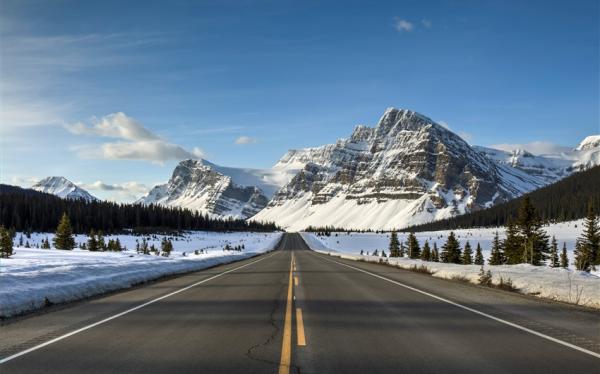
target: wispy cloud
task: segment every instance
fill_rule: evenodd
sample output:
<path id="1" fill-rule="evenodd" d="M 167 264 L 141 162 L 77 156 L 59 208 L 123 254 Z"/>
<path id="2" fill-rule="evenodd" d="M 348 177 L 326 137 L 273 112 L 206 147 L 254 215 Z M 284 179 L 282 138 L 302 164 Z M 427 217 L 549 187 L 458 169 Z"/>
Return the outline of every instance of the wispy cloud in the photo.
<path id="1" fill-rule="evenodd" d="M 142 34 L 128 33 L 98 34 L 34 35 L 3 28 L 0 49 L 2 60 L 0 67 L 2 104 L 0 108 L 0 119 L 5 127 L 17 127 L 61 124 L 82 99 L 76 95 L 72 95 L 73 89 L 77 87 L 78 81 L 73 80 L 74 73 L 102 67 L 144 61 L 135 52 L 137 47 L 163 42 L 164 38 L 160 34 L 150 33 Z M 0 17 L 0 21 L 5 21 L 6 17 Z"/>
<path id="2" fill-rule="evenodd" d="M 403 19 L 396 17 L 395 20 L 394 26 L 396 30 L 402 33 L 405 32 L 409 32 L 413 31 L 414 27 L 414 24 L 404 19 Z"/>
<path id="3" fill-rule="evenodd" d="M 424 27 L 430 29 L 432 26 L 432 21 L 428 19 L 422 19 L 421 22 Z"/>
<path id="4" fill-rule="evenodd" d="M 205 154 L 201 149 L 196 147 L 191 150 L 187 150 L 181 146 L 167 141 L 159 137 L 134 119 L 121 112 L 117 112 L 98 119 L 93 117 L 91 125 L 80 123 L 64 126 L 72 134 L 114 138 L 122 141 L 105 143 L 98 145 L 88 145 L 72 147 L 81 158 L 117 160 L 140 160 L 160 164 L 170 160 L 176 160 L 202 158 Z"/>
<path id="5" fill-rule="evenodd" d="M 240 136 L 235 140 L 235 144 L 240 145 L 255 144 L 259 141 L 256 138 L 247 136 Z"/>
<path id="6" fill-rule="evenodd" d="M 548 154 L 552 154 L 570 151 L 572 148 L 545 141 L 535 141 L 527 143 L 506 143 L 490 145 L 489 147 L 510 152 L 517 149 L 523 149 L 533 154 L 537 155 Z"/>

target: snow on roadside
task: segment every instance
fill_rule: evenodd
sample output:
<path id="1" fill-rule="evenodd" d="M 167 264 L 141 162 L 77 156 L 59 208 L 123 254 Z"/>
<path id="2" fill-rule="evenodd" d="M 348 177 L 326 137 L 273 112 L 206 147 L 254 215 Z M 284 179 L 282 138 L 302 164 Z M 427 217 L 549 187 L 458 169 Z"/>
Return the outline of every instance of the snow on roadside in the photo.
<path id="1" fill-rule="evenodd" d="M 119 239 L 129 250 L 121 252 L 93 252 L 77 249 L 70 251 L 16 247 L 14 255 L 7 259 L 0 259 L 0 317 L 6 317 L 41 308 L 46 304 L 47 300 L 52 303 L 62 303 L 128 287 L 165 276 L 199 270 L 216 265 L 242 260 L 274 249 L 283 233 L 235 233 L 189 232 L 173 241 L 174 249 L 170 257 L 138 254 L 135 251 L 135 241 L 142 238 L 131 235 L 118 235 Z M 38 244 L 47 237 L 52 241 L 52 234 L 33 234 L 29 240 L 31 246 Z M 222 251 L 226 243 L 231 246 L 244 245 L 244 251 Z M 163 236 L 158 235 L 149 240 L 149 244 L 154 244 L 159 248 Z M 75 238 L 77 242 L 85 242 L 85 236 L 80 235 Z M 205 253 L 194 254 L 194 250 L 201 250 Z M 106 240 L 111 239 L 117 236 L 106 236 Z"/>
<path id="2" fill-rule="evenodd" d="M 501 278 L 505 281 L 509 279 L 520 292 L 543 298 L 586 306 L 600 309 L 600 278 L 595 275 L 571 269 L 552 268 L 543 266 L 534 266 L 527 264 L 514 265 L 484 266 L 492 272 L 493 283 L 498 284 Z M 365 245 L 366 239 L 350 241 L 355 245 L 331 245 L 331 237 L 318 237 L 311 233 L 300 233 L 307 244 L 315 251 L 347 259 L 374 262 L 386 261 L 391 265 L 406 269 L 416 266 L 425 265 L 433 272 L 432 276 L 449 279 L 462 276 L 472 283 L 478 283 L 480 266 L 427 262 L 419 260 L 406 258 L 384 258 L 377 256 L 360 255 L 357 246 Z M 388 247 L 379 245 L 379 250 Z M 346 234 L 340 233 L 341 236 Z"/>

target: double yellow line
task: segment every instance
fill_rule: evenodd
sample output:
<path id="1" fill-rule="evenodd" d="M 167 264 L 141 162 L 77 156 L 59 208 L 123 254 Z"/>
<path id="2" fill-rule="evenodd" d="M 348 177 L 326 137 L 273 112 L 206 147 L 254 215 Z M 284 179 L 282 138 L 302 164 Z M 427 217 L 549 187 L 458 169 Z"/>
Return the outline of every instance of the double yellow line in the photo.
<path id="1" fill-rule="evenodd" d="M 294 255 L 292 251 L 292 256 L 290 266 L 287 297 L 284 324 L 283 338 L 279 370 L 279 374 L 289 374 L 291 365 L 292 342 L 292 323 L 293 297 L 293 286 L 298 284 L 298 278 L 294 277 L 293 273 L 296 269 Z M 297 345 L 302 346 L 306 345 L 302 312 L 301 308 L 296 308 L 296 321 L 297 327 L 296 331 L 297 337 Z"/>

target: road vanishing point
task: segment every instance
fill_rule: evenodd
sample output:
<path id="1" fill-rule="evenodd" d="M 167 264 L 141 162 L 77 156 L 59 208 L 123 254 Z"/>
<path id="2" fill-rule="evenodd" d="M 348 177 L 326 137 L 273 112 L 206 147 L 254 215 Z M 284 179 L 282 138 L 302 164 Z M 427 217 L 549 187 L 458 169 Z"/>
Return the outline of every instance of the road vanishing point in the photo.
<path id="1" fill-rule="evenodd" d="M 385 265 L 346 260 L 311 251 L 298 233 L 286 233 L 275 251 L 254 258 L 162 280 L 128 290 L 49 309 L 44 312 L 4 322 L 0 330 L 0 373 L 11 373 L 403 373 L 585 373 L 597 371 L 600 366 L 600 313 L 590 309 L 537 299 L 529 296 L 438 278 Z"/>

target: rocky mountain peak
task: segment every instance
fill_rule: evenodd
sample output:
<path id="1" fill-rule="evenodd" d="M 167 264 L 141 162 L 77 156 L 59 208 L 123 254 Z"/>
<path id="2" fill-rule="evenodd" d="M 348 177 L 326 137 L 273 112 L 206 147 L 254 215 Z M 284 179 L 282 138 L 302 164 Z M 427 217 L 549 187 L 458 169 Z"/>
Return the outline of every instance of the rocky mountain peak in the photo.
<path id="1" fill-rule="evenodd" d="M 65 199 L 80 199 L 91 202 L 98 199 L 85 190 L 62 176 L 50 176 L 41 180 L 32 186 L 32 189 L 40 192 L 49 193 Z"/>

